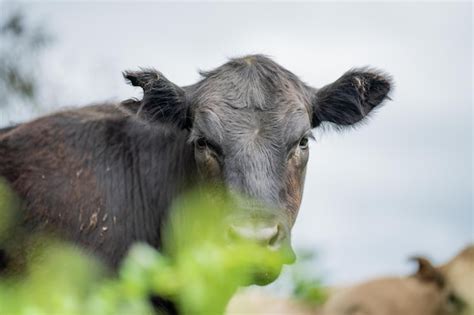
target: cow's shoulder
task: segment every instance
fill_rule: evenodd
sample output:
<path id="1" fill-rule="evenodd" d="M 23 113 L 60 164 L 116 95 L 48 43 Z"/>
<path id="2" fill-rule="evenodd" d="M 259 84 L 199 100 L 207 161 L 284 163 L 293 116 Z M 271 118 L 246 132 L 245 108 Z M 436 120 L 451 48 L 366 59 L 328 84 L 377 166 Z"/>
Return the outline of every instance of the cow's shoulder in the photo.
<path id="1" fill-rule="evenodd" d="M 36 176 L 45 177 L 45 173 L 56 173 L 60 175 L 70 171 L 72 167 L 80 169 L 85 162 L 96 156 L 95 152 L 103 152 L 107 144 L 104 139 L 107 137 L 106 132 L 112 125 L 116 131 L 118 126 L 124 126 L 130 114 L 113 104 L 103 104 L 63 110 L 31 120 L 3 130 L 0 134 L 0 176 L 6 177 L 10 181 L 15 181 L 21 177 L 30 179 Z"/>
<path id="2" fill-rule="evenodd" d="M 0 141 L 4 141 L 26 136 L 33 139 L 39 137 L 45 136 L 49 130 L 53 132 L 63 128 L 67 128 L 71 131 L 84 125 L 91 124 L 100 125 L 101 122 L 105 124 L 109 121 L 118 121 L 126 119 L 133 115 L 129 110 L 117 104 L 107 103 L 103 104 L 98 104 L 75 108 L 69 108 L 54 112 L 29 121 L 6 127 L 0 129 Z M 60 132 L 57 136 L 61 136 Z"/>

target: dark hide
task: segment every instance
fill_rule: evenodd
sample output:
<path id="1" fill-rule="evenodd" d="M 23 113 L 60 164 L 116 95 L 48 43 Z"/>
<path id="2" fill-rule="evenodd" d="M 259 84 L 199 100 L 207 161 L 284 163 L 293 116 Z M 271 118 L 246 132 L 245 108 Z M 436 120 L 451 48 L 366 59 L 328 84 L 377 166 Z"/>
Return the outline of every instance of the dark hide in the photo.
<path id="1" fill-rule="evenodd" d="M 171 201 L 184 188 L 185 180 L 192 178 L 195 170 L 191 146 L 186 145 L 187 132 L 164 125 L 150 125 L 142 123 L 134 116 L 112 105 L 103 105 L 48 116 L 20 126 L 13 132 L 0 139 L 0 172 L 11 184 L 13 188 L 26 203 L 26 215 L 25 222 L 30 228 L 54 227 L 54 231 L 62 236 L 79 243 L 100 256 L 110 265 L 116 267 L 132 242 L 146 241 L 155 247 L 160 248 L 160 229 Z"/>
<path id="2" fill-rule="evenodd" d="M 0 135 L 5 134 L 10 131 L 14 129 L 16 126 L 15 125 L 11 126 L 2 128 L 0 128 Z"/>

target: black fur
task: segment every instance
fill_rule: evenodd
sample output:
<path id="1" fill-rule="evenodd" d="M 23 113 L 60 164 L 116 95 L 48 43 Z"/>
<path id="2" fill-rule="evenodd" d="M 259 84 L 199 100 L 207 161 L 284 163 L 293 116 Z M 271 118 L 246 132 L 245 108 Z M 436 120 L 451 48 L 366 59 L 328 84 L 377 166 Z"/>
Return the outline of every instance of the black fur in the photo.
<path id="1" fill-rule="evenodd" d="M 11 125 L 13 126 L 3 127 L 5 128 L 0 128 L 0 135 L 3 134 L 4 134 L 12 130 L 17 126 L 15 125 Z"/>
<path id="2" fill-rule="evenodd" d="M 52 115 L 20 126 L 15 131 L 0 139 L 0 172 L 26 202 L 28 225 L 32 227 L 53 227 L 56 233 L 81 244 L 104 259 L 110 265 L 116 267 L 132 242 L 145 241 L 156 247 L 160 247 L 160 229 L 166 215 L 166 211 L 173 199 L 191 180 L 195 171 L 191 146 L 186 145 L 187 131 L 164 125 L 145 125 L 134 116 L 110 104 Z"/>
<path id="3" fill-rule="evenodd" d="M 150 122 L 176 123 L 179 127 L 184 128 L 189 127 L 190 119 L 186 102 L 186 98 L 184 90 L 174 84 L 164 77 L 159 71 L 148 69 L 136 72 L 130 71 L 123 72 L 124 77 L 134 86 L 138 86 L 142 88 L 144 93 L 141 101 L 131 100 L 124 102 L 124 105 L 135 109 L 138 115 Z"/>
<path id="4" fill-rule="evenodd" d="M 313 104 L 314 108 L 313 115 L 313 126 L 317 126 L 321 122 L 327 121 L 337 125 L 348 126 L 357 123 L 366 117 L 371 111 L 385 100 L 390 91 L 392 86 L 391 77 L 379 71 L 366 68 L 349 70 L 340 78 L 336 81 L 322 88 L 315 93 L 313 99 Z"/>

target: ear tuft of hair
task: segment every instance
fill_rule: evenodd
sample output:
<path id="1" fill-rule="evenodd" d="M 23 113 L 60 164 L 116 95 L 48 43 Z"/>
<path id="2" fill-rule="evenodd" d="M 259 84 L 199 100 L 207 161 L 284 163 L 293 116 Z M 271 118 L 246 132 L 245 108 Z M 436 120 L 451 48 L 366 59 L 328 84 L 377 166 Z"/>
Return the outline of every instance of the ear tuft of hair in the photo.
<path id="1" fill-rule="evenodd" d="M 134 86 L 138 86 L 144 88 L 145 90 L 146 85 L 156 80 L 160 80 L 161 73 L 153 69 L 142 69 L 139 71 L 131 71 L 127 70 L 122 73 L 124 78 L 128 81 L 128 83 Z"/>
<path id="2" fill-rule="evenodd" d="M 350 78 L 352 75 L 353 86 L 358 90 L 362 104 L 366 105 L 366 110 L 370 110 L 381 103 L 386 98 L 387 98 L 392 86 L 391 77 L 386 74 L 384 74 L 380 71 L 367 68 L 360 69 L 354 69 L 345 74 Z"/>

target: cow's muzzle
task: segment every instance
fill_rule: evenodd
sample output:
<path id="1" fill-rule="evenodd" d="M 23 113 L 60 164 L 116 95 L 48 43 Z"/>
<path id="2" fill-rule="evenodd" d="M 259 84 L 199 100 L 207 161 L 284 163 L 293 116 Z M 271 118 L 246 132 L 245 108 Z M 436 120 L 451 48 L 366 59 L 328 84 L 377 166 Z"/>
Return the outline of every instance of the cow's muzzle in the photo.
<path id="1" fill-rule="evenodd" d="M 227 237 L 230 242 L 241 242 L 257 244 L 269 251 L 278 252 L 282 254 L 282 263 L 289 264 L 293 263 L 295 259 L 295 255 L 291 247 L 290 231 L 284 221 L 277 216 L 261 211 L 254 210 L 250 212 L 246 211 L 240 216 L 231 216 L 228 221 L 227 228 Z"/>

